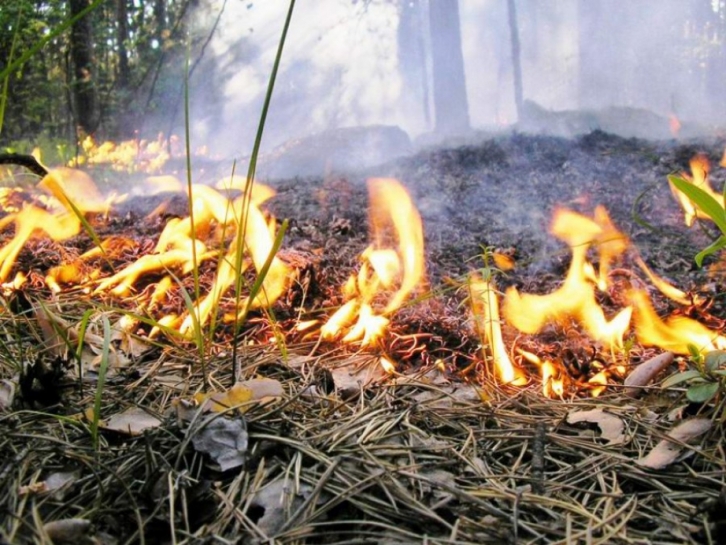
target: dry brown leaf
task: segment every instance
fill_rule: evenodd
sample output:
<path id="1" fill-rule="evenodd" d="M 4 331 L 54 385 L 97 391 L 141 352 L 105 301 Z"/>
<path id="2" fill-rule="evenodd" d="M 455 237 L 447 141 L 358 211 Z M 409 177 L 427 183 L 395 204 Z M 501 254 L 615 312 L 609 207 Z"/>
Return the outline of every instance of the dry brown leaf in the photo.
<path id="1" fill-rule="evenodd" d="M 160 420 L 142 409 L 136 407 L 132 407 L 123 412 L 112 416 L 108 420 L 99 422 L 99 427 L 105 430 L 126 434 L 132 436 L 141 435 L 145 430 L 157 427 L 162 424 Z"/>
<path id="2" fill-rule="evenodd" d="M 711 428 L 712 424 L 711 420 L 704 418 L 696 418 L 682 422 L 667 434 L 668 438 L 661 441 L 644 457 L 635 462 L 642 467 L 653 469 L 663 469 L 675 461 L 681 453 L 684 448 L 680 443 L 689 443 L 705 433 Z"/>
<path id="3" fill-rule="evenodd" d="M 571 424 L 584 422 L 596 424 L 599 428 L 601 432 L 601 437 L 607 441 L 606 445 L 616 445 L 625 443 L 627 438 L 624 433 L 624 424 L 621 418 L 600 409 L 594 409 L 586 411 L 576 411 L 572 412 L 567 415 L 567 422 Z"/>
<path id="4" fill-rule="evenodd" d="M 276 380 L 267 378 L 259 378 L 236 383 L 230 389 L 225 392 L 216 392 L 209 394 L 203 393 L 199 393 L 194 396 L 195 401 L 205 411 L 224 412 L 230 408 L 235 407 L 242 411 L 247 410 L 250 402 L 262 402 L 274 399 L 282 396 L 284 391 L 280 382 Z"/>
<path id="5" fill-rule="evenodd" d="M 198 424 L 198 431 L 192 435 L 192 440 L 195 450 L 208 454 L 213 461 L 217 463 L 222 472 L 242 466 L 245 462 L 249 444 L 246 422 L 240 417 L 232 419 L 217 415 L 206 415 Z"/>
<path id="6" fill-rule="evenodd" d="M 642 391 L 642 387 L 646 386 L 652 382 L 656 376 L 671 364 L 674 359 L 674 352 L 664 352 L 640 364 L 628 375 L 624 381 L 626 395 L 633 397 L 639 396 Z"/>
<path id="7" fill-rule="evenodd" d="M 346 399 L 350 399 L 356 397 L 369 385 L 386 379 L 387 375 L 383 368 L 377 362 L 372 364 L 359 366 L 353 365 L 348 365 L 335 368 L 331 370 L 331 373 L 336 391 L 341 398 Z"/>
<path id="8" fill-rule="evenodd" d="M 53 543 L 72 543 L 87 539 L 92 530 L 91 522 L 87 520 L 78 518 L 69 518 L 49 522 L 43 525 L 43 529 Z"/>

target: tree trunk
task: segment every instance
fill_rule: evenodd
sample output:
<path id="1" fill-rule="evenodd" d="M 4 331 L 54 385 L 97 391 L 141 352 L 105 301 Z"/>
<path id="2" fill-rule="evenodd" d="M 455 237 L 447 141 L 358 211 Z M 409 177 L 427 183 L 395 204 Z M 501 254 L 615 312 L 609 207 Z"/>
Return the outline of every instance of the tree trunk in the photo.
<path id="1" fill-rule="evenodd" d="M 87 14 L 72 25 L 70 37 L 70 47 L 73 64 L 74 76 L 72 88 L 76 122 L 81 132 L 87 134 L 92 134 L 97 130 L 99 122 L 99 110 L 93 69 L 92 28 L 90 14 Z M 73 17 L 89 6 L 89 0 L 69 0 L 70 16 Z"/>
<path id="2" fill-rule="evenodd" d="M 454 134 L 468 131 L 470 127 L 461 38 L 458 0 L 429 0 L 429 14 L 432 56 L 433 96 L 435 116 L 435 131 L 444 134 Z"/>
<path id="3" fill-rule="evenodd" d="M 518 120 L 522 120 L 523 96 L 523 88 L 521 64 L 521 49 L 515 0 L 508 0 L 508 15 L 510 34 L 513 74 L 514 96 Z"/>
<path id="4" fill-rule="evenodd" d="M 118 62 L 117 84 L 120 90 L 124 90 L 129 86 L 130 74 L 129 61 L 127 45 L 128 37 L 128 21 L 127 0 L 117 0 L 116 6 L 117 30 Z"/>
<path id="5" fill-rule="evenodd" d="M 417 120 L 421 119 L 426 130 L 430 129 L 428 80 L 426 66 L 424 39 L 424 32 L 425 24 L 423 0 L 410 0 L 399 4 L 399 21 L 397 33 L 398 59 L 399 69 L 403 83 L 403 95 L 405 99 L 403 106 L 406 110 L 406 114 Z"/>

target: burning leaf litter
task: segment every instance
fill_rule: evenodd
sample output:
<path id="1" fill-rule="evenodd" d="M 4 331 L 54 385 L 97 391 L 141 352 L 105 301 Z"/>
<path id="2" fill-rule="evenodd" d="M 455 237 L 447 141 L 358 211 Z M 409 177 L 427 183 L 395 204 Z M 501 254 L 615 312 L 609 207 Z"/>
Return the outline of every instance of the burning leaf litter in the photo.
<path id="1" fill-rule="evenodd" d="M 425 534 L 464 543 L 525 539 L 532 541 L 576 541 L 590 535 L 614 543 L 633 539 L 691 541 L 711 531 L 719 516 L 693 507 L 714 500 L 713 476 L 723 469 L 714 428 L 692 439 L 704 450 L 654 477 L 635 463 L 662 435 L 661 408 L 674 398 L 666 391 L 649 395 L 651 411 L 623 404 L 616 385 L 627 371 L 618 369 L 653 353 L 653 349 L 631 349 L 630 340 L 599 330 L 631 305 L 633 319 L 646 313 L 623 287 L 620 260 L 633 249 L 625 238 L 610 242 L 618 230 L 601 215 L 591 217 L 562 210 L 586 222 L 572 248 L 577 268 L 572 278 L 585 285 L 586 299 L 599 306 L 594 323 L 583 317 L 580 307 L 568 307 L 567 318 L 547 316 L 540 327 L 517 333 L 505 312 L 507 292 L 501 303 L 491 277 L 471 279 L 480 305 L 471 312 L 484 331 L 501 326 L 500 336 L 478 336 L 484 351 L 471 357 L 477 372 L 465 376 L 474 384 L 460 384 L 449 359 L 441 364 L 440 377 L 435 380 L 400 375 L 409 354 L 429 356 L 414 340 L 392 354 L 387 336 L 366 348 L 376 370 L 387 355 L 396 366 L 394 377 L 345 399 L 344 389 L 328 382 L 328 369 L 349 366 L 351 357 L 341 346 L 343 334 L 318 345 L 314 326 L 306 343 L 287 345 L 288 357 L 269 343 L 273 336 L 264 316 L 249 322 L 251 345 L 240 345 L 236 362 L 219 345 L 209 361 L 211 392 L 200 397 L 201 403 L 221 407 L 222 412 L 197 412 L 199 404 L 190 403 L 192 420 L 169 418 L 172 401 L 190 400 L 203 389 L 203 374 L 196 357 L 179 347 L 150 343 L 151 353 L 137 352 L 137 362 L 121 375 L 127 379 L 107 382 L 101 416 L 107 420 L 122 407 L 138 405 L 161 417 L 161 423 L 119 443 L 103 430 L 95 457 L 98 477 L 91 486 L 84 478 L 70 483 L 68 501 L 78 506 L 78 497 L 115 497 L 93 513 L 77 512 L 104 532 L 122 527 L 153 535 L 231 535 L 293 543 L 333 533 L 343 540 L 368 532 L 377 539 L 412 541 Z M 37 470 L 52 460 L 75 467 L 88 457 L 88 437 L 82 421 L 62 422 L 49 413 L 13 412 L 13 430 L 2 442 L 11 471 L 2 470 L 3 498 L 20 520 L 33 516 L 16 491 L 39 478 Z M 387 305 L 394 300 L 404 316 L 422 285 L 402 280 L 408 254 L 389 222 L 384 237 L 371 246 L 384 251 L 381 265 L 363 256 L 351 295 L 390 323 L 397 315 Z M 166 268 L 142 274 L 124 295 L 93 294 L 127 304 L 143 318 L 168 306 L 176 283 L 183 279 L 183 266 L 177 266 L 166 293 L 155 302 L 148 296 L 157 278 L 167 276 Z M 555 352 L 547 345 L 553 337 L 579 342 L 589 332 L 598 352 L 576 379 L 566 358 L 547 360 Z M 575 411 L 616 432 L 615 419 L 627 427 L 627 442 L 609 444 L 610 430 L 596 437 L 569 420 Z M 249 391 L 238 385 L 262 377 L 276 382 L 273 404 L 250 403 Z M 479 372 L 496 358 L 506 356 L 527 383 L 503 385 L 502 374 Z M 67 298 L 87 301 L 85 292 L 59 281 L 56 297 L 65 325 L 73 324 Z M 225 226 L 215 216 L 204 231 L 186 238 L 217 250 Z M 396 280 L 367 301 L 358 280 L 384 284 L 371 273 L 394 269 Z M 571 393 L 599 375 L 606 383 L 594 382 L 587 389 L 603 388 L 600 399 L 571 399 Z M 88 385 L 82 390 L 71 382 L 64 397 L 78 408 L 88 404 Z M 540 370 L 550 395 L 566 397 L 568 402 L 543 398 L 529 371 Z M 632 274 L 630 282 L 656 305 L 655 281 L 650 288 Z M 150 336 L 149 326 L 142 321 L 130 325 L 126 333 L 145 340 Z M 86 259 L 103 272 L 93 283 L 109 277 L 102 252 Z M 59 509 L 58 501 L 47 497 L 37 511 L 42 518 Z M 160 510 L 149 516 L 138 497 L 151 497 Z M 222 293 L 220 316 L 239 312 Z M 201 263 L 213 277 L 220 278 L 216 257 Z M 43 279 L 31 276 L 32 283 L 13 290 L 44 290 Z M 155 251 L 156 240 L 129 253 L 133 257 Z M 221 427 L 209 437 L 194 438 L 215 421 Z M 247 253 L 243 261 L 251 272 L 258 267 L 254 254 Z M 554 390 L 557 377 L 567 381 L 574 390 Z M 237 388 L 220 383 L 220 377 L 235 377 Z M 178 331 L 183 319 L 183 308 L 171 324 Z M 711 322 L 709 340 L 716 346 L 719 338 Z M 29 448 L 18 448 L 10 439 L 18 435 Z M 269 234 L 274 223 L 259 209 Z M 530 295 L 522 286 L 516 286 L 520 300 Z M 243 416 L 232 410 L 237 404 L 248 408 Z M 46 427 L 41 434 L 33 431 L 41 419 Z M 389 335 L 405 336 L 391 323 Z M 17 537 L 19 525 L 2 531 Z M 13 327 L 7 311 L 3 328 Z M 672 328 L 680 324 L 669 319 L 661 322 Z M 275 498 L 260 495 L 268 486 Z M 93 390 L 93 377 L 83 377 Z M 56 451 L 48 437 L 63 448 Z M 114 343 L 126 342 L 120 333 Z M 696 306 L 689 316 L 700 316 Z"/>

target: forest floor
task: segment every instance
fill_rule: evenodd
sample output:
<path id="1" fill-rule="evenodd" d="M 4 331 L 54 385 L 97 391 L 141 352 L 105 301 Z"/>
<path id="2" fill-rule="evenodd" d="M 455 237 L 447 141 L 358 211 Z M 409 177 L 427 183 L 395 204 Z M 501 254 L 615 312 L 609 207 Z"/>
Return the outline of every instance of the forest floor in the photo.
<path id="1" fill-rule="evenodd" d="M 298 280 L 274 307 L 275 319 L 263 313 L 250 317 L 234 351 L 229 330 L 220 326 L 203 369 L 188 343 L 156 341 L 108 374 L 102 393 L 99 435 L 91 424 L 99 374 L 73 375 L 73 360 L 43 349 L 43 316 L 51 312 L 77 324 L 87 308 L 111 317 L 112 298 L 73 291 L 52 295 L 41 280 L 48 268 L 93 246 L 86 236 L 61 243 L 34 239 L 19 255 L 18 268 L 37 272 L 40 280 L 4 295 L 0 365 L 3 399 L 15 399 L 0 411 L 0 538 L 10 543 L 315 543 L 722 543 L 726 538 L 726 464 L 723 398 L 707 404 L 688 403 L 682 389 L 649 388 L 637 398 L 628 396 L 617 379 L 596 399 L 584 387 L 592 363 L 612 356 L 573 328 L 554 329 L 530 342 L 552 345 L 551 351 L 569 354 L 579 370 L 562 398 L 546 398 L 535 372 L 525 386 L 499 385 L 480 358 L 480 341 L 469 323 L 466 305 L 466 274 L 485 267 L 484 247 L 515 258 L 515 269 L 495 275 L 501 289 L 514 285 L 523 292 L 550 293 L 563 282 L 571 253 L 547 231 L 553 212 L 563 206 L 590 216 L 597 205 L 605 205 L 615 225 L 629 237 L 646 263 L 676 286 L 708 302 L 684 308 L 653 295 L 659 315 L 675 312 L 695 317 L 720 332 L 726 319 L 722 274 L 714 267 L 698 269 L 692 258 L 716 233 L 710 225 L 688 229 L 667 184 L 667 174 L 686 171 L 692 155 L 703 151 L 718 165 L 724 150 L 724 141 L 650 142 L 594 133 L 572 140 L 543 136 L 476 136 L 352 174 L 270 181 L 278 194 L 264 207 L 290 224 L 280 256 L 297 270 Z M 393 317 L 391 331 L 380 347 L 360 350 L 334 342 L 316 342 L 295 329 L 300 320 L 321 317 L 343 302 L 338 289 L 355 270 L 369 237 L 366 178 L 392 176 L 407 186 L 424 224 L 427 290 Z M 184 213 L 186 204 L 176 197 L 158 220 L 143 220 L 164 197 L 128 200 L 97 231 L 100 236 L 124 234 L 138 241 L 138 253 L 151 246 L 167 217 Z M 241 411 L 205 414 L 188 404 L 203 388 L 204 376 L 214 390 L 225 391 L 235 382 L 248 384 L 250 396 L 265 398 Z M 709 429 L 692 444 L 678 443 L 676 460 L 656 470 L 639 463 L 679 422 L 696 418 L 710 421 Z M 578 423 L 571 415 L 592 409 L 613 417 L 622 431 L 615 438 L 602 428 L 607 417 Z M 660 352 L 633 341 L 624 357 L 632 367 Z M 132 433 L 109 424 L 111 417 L 130 411 L 142 431 Z M 397 363 L 396 373 L 386 374 L 378 364 L 383 353 Z M 505 345 L 521 343 L 520 334 L 504 325 Z M 715 166 L 711 178 L 718 189 L 726 179 L 726 169 Z M 638 278 L 632 253 L 617 265 Z M 208 287 L 215 269 L 202 266 L 199 283 Z M 600 299 L 609 312 L 615 308 L 618 297 L 611 294 Z M 285 343 L 260 343 L 274 331 L 281 332 Z M 680 357 L 661 378 L 688 364 Z M 274 393 L 253 391 L 264 382 Z"/>

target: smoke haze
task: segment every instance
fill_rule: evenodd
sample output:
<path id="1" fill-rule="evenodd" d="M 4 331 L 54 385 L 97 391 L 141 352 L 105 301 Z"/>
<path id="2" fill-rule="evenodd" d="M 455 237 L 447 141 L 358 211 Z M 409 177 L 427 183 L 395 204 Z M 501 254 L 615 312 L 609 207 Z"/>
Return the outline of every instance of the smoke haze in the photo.
<path id="1" fill-rule="evenodd" d="M 547 115 L 558 110 L 601 110 L 613 107 L 629 108 L 623 115 L 642 127 L 641 114 L 656 126 L 650 138 L 667 137 L 667 127 L 659 125 L 672 114 L 704 132 L 725 121 L 720 87 L 726 73 L 723 49 L 724 13 L 704 0 L 645 0 L 637 2 L 610 2 L 602 0 L 516 0 L 524 97 L 541 109 L 543 126 L 558 120 Z M 430 43 L 425 0 L 390 1 L 300 0 L 295 9 L 265 131 L 264 147 L 269 149 L 289 140 L 335 128 L 384 124 L 402 127 L 412 138 L 433 131 L 432 113 Z M 263 2 L 228 0 L 204 61 L 208 66 L 192 84 L 194 139 L 232 156 L 249 153 L 288 5 L 283 0 Z M 470 123 L 473 129 L 504 130 L 518 121 L 513 88 L 513 64 L 506 0 L 459 0 L 461 35 Z M 608 112 L 575 124 L 576 130 L 603 128 L 616 132 L 619 121 L 610 123 Z M 209 5 L 207 19 L 214 18 L 222 3 Z M 533 131 L 549 132 L 535 123 Z"/>

